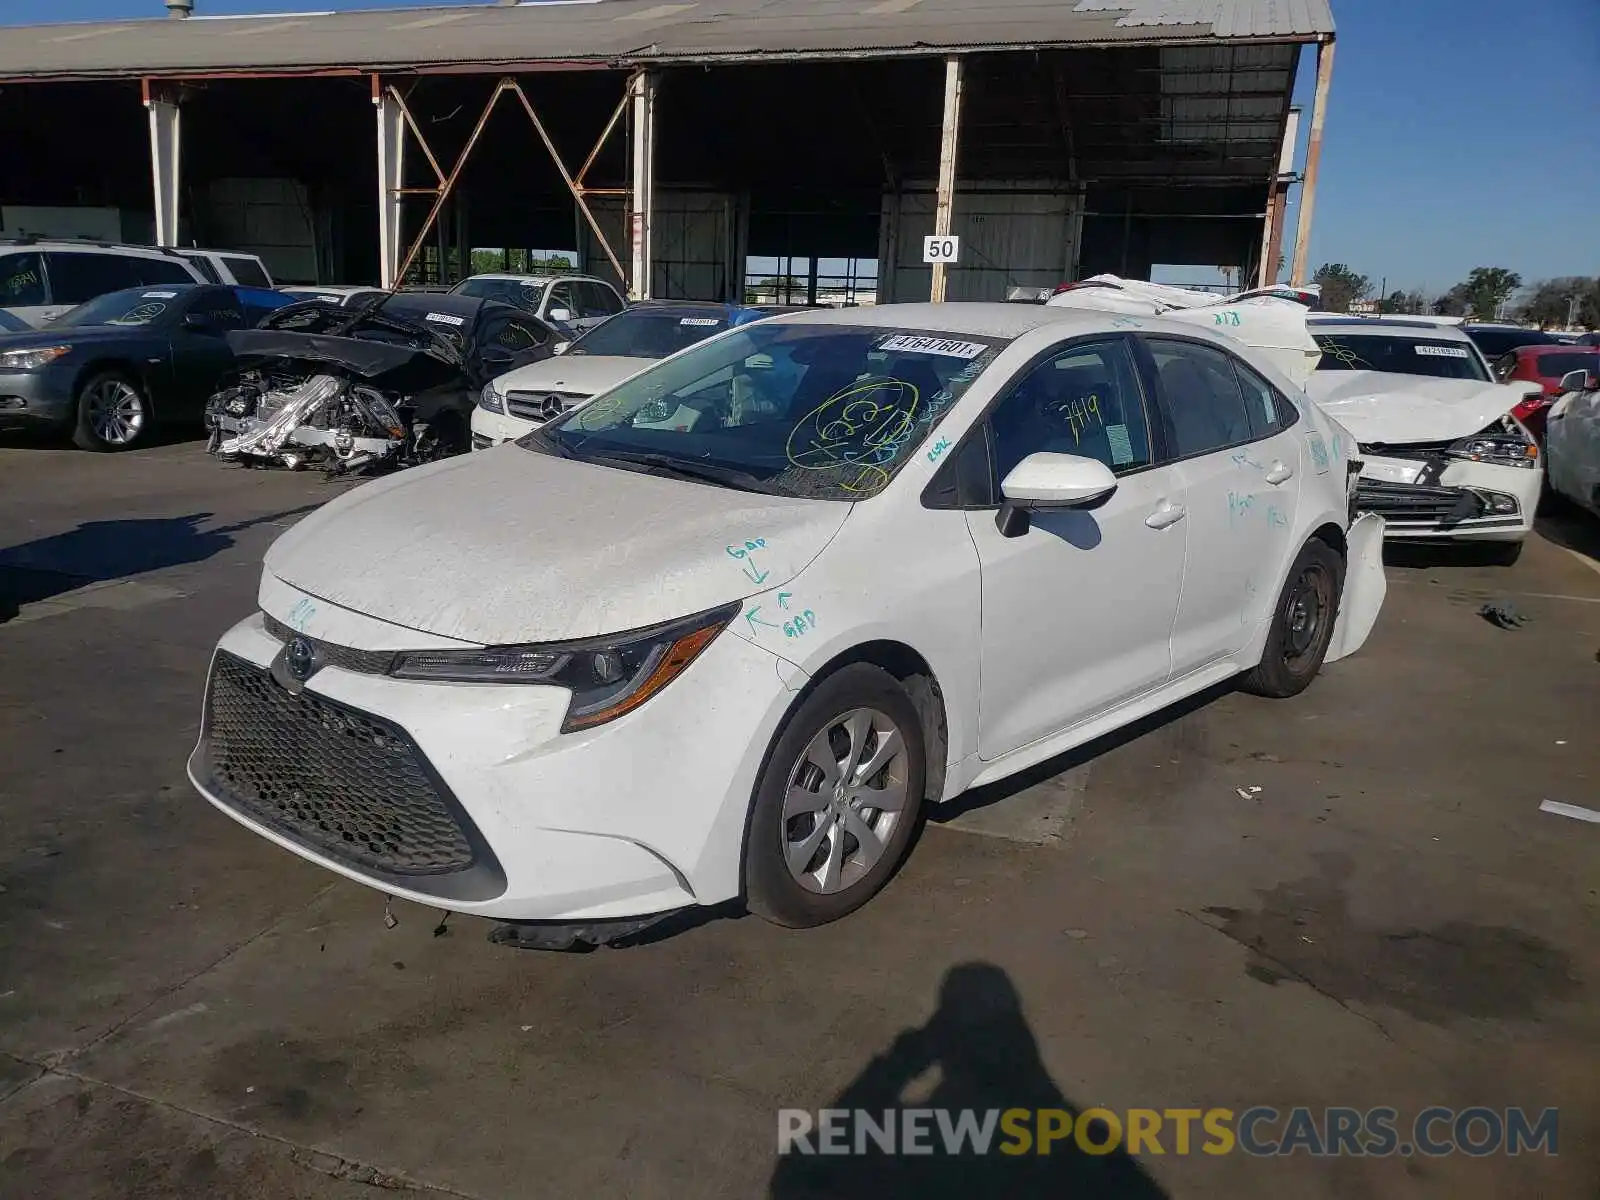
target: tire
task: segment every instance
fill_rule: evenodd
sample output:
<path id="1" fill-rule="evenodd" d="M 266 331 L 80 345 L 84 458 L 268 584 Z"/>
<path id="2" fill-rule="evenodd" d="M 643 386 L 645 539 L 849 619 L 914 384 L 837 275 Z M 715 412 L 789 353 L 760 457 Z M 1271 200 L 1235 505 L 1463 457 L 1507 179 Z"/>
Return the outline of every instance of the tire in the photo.
<path id="1" fill-rule="evenodd" d="M 885 885 L 905 855 L 920 814 L 926 777 L 926 752 L 920 715 L 905 691 L 887 671 L 859 662 L 826 677 L 788 717 L 773 745 L 755 791 L 746 842 L 744 874 L 748 908 L 771 923 L 793 928 L 813 927 L 836 920 L 862 906 Z M 864 780 L 854 769 L 871 762 L 898 734 L 898 745 Z M 831 789 L 827 761 L 831 755 L 841 787 Z M 877 835 L 878 853 L 873 857 L 861 832 Z M 841 771 L 839 765 L 852 758 L 854 765 Z M 848 786 L 853 775 L 860 786 Z"/>
<path id="2" fill-rule="evenodd" d="M 110 370 L 97 373 L 87 379 L 79 389 L 76 405 L 77 414 L 72 434 L 73 444 L 86 451 L 113 452 L 131 449 L 147 440 L 153 421 L 153 414 L 148 397 L 138 382 L 122 371 Z"/>
<path id="3" fill-rule="evenodd" d="M 1275 698 L 1289 698 L 1305 690 L 1321 668 L 1336 625 L 1346 563 L 1336 550 L 1319 539 L 1308 540 L 1293 564 L 1279 598 L 1260 664 L 1246 674 L 1240 686 L 1253 694 Z"/>

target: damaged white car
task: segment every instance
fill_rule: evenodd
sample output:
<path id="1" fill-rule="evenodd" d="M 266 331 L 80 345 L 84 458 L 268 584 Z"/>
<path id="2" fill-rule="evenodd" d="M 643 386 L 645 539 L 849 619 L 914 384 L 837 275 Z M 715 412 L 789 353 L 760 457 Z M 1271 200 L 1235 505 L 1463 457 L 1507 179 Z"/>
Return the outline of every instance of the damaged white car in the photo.
<path id="1" fill-rule="evenodd" d="M 1535 436 L 1511 412 L 1538 383 L 1497 384 L 1477 348 L 1461 330 L 1426 321 L 1312 316 L 1307 323 L 1323 355 L 1306 388 L 1311 398 L 1355 435 L 1362 465 L 1356 500 L 1358 510 L 1382 514 L 1390 539 L 1496 542 L 1500 561 L 1514 562 L 1533 523 L 1543 485 L 1543 462 Z"/>
<path id="2" fill-rule="evenodd" d="M 885 885 L 908 850 L 922 809 L 1015 774 L 1238 674 L 1257 693 L 1287 698 L 1364 642 L 1384 599 L 1381 519 L 1351 521 L 1345 437 L 1266 353 L 1190 322 L 1004 304 L 938 304 L 806 311 L 735 327 L 659 362 L 512 443 L 399 474 L 345 493 L 291 529 L 267 552 L 256 611 L 224 635 L 213 659 L 191 780 L 219 810 L 279 845 L 384 893 L 506 921 L 497 938 L 531 946 L 614 939 L 680 908 L 739 900 L 782 925 L 813 926 L 850 913 Z M 760 371 L 763 404 L 745 404 Z"/>

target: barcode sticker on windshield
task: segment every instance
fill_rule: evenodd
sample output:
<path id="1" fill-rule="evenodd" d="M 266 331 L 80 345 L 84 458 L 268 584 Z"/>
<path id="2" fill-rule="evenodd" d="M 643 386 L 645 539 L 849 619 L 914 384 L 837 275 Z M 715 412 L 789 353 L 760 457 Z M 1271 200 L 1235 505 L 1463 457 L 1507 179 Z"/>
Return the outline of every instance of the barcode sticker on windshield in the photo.
<path id="1" fill-rule="evenodd" d="M 1114 465 L 1124 465 L 1133 462 L 1134 457 L 1128 430 L 1126 424 L 1113 424 L 1105 426 L 1105 430 L 1112 460 Z"/>
<path id="2" fill-rule="evenodd" d="M 888 338 L 877 346 L 878 350 L 931 354 L 970 360 L 984 353 L 988 347 L 980 343 L 952 340 L 924 336 L 896 335 Z"/>
<path id="3" fill-rule="evenodd" d="M 687 326 L 696 326 L 715 327 L 721 323 L 717 318 L 711 318 L 684 317 L 680 321 L 680 325 Z"/>
<path id="4" fill-rule="evenodd" d="M 433 312 L 427 312 L 425 320 L 458 327 L 465 324 L 464 318 L 452 315 Z"/>
<path id="5" fill-rule="evenodd" d="M 1415 344 L 1414 351 L 1417 355 L 1433 357 L 1470 358 L 1470 352 L 1464 347 L 1421 344 Z"/>
<path id="6" fill-rule="evenodd" d="M 141 298 L 148 299 L 173 299 L 177 297 L 177 293 L 173 291 L 149 291 L 142 294 Z"/>

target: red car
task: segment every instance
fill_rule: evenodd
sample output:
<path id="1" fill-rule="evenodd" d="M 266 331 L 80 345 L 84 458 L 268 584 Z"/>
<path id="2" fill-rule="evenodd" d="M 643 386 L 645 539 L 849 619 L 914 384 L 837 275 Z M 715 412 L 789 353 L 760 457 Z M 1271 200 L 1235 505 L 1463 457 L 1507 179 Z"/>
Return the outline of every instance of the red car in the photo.
<path id="1" fill-rule="evenodd" d="M 1531 344 L 1517 347 L 1500 357 L 1494 364 L 1493 373 L 1499 382 L 1531 381 L 1542 384 L 1544 394 L 1529 396 L 1511 411 L 1543 444 L 1547 411 L 1561 394 L 1560 379 L 1573 370 L 1600 371 L 1600 346 Z"/>

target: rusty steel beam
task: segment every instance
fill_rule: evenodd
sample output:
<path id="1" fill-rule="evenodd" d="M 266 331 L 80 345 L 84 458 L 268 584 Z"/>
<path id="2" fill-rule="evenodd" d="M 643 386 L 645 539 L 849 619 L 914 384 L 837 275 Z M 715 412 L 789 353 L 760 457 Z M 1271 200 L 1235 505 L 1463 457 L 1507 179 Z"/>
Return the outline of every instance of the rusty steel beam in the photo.
<path id="1" fill-rule="evenodd" d="M 1304 182 L 1299 208 L 1295 250 L 1291 281 L 1297 286 L 1303 285 L 1305 281 L 1322 143 L 1323 130 L 1334 58 L 1335 43 L 1331 38 L 1319 46 L 1317 61 L 1317 78 L 1313 104 Z"/>
<path id="2" fill-rule="evenodd" d="M 630 98 L 625 88 L 623 95 L 608 122 L 585 161 L 575 176 L 577 187 L 583 188 L 584 179 L 606 144 L 615 128 L 627 110 Z M 603 194 L 597 189 L 583 189 L 592 194 Z"/>

